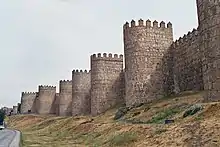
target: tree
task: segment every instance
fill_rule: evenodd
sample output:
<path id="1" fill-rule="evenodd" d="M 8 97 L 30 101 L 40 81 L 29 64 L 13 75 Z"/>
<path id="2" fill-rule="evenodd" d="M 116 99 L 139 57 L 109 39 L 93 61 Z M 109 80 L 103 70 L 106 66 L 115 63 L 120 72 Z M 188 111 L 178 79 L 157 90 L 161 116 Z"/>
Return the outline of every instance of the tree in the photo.
<path id="1" fill-rule="evenodd" d="M 1 109 L 0 110 L 0 122 L 3 122 L 5 118 L 5 111 Z"/>

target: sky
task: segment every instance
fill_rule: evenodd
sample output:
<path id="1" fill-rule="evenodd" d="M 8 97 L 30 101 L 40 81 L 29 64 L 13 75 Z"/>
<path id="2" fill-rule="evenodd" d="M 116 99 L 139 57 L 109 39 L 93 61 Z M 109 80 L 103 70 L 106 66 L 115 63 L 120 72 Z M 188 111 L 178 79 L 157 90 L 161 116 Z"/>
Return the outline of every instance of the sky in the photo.
<path id="1" fill-rule="evenodd" d="M 167 22 L 171 21 L 173 25 L 175 40 L 195 28 L 197 28 L 197 21 L 196 4 L 195 0 L 104 0 L 0 0 L 0 65 L 1 69 L 0 74 L 0 107 L 4 106 L 11 107 L 20 101 L 21 91 L 30 91 L 37 92 L 39 85 L 51 85 L 58 86 L 61 79 L 71 79 L 71 71 L 74 69 L 90 69 L 90 63 L 89 58 L 91 54 L 102 52 L 123 54 L 123 33 L 122 29 L 123 25 L 126 21 L 130 22 L 133 19 L 137 21 L 139 19 L 147 20 L 147 19 Z"/>

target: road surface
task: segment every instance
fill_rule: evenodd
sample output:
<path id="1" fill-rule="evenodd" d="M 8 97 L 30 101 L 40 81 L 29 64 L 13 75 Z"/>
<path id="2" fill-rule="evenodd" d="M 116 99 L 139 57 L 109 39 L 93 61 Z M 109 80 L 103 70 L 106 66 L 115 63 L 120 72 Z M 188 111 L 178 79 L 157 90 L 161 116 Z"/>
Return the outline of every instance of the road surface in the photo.
<path id="1" fill-rule="evenodd" d="M 0 147 L 19 147 L 20 137 L 20 132 L 14 130 L 4 129 L 5 130 L 0 130 Z"/>

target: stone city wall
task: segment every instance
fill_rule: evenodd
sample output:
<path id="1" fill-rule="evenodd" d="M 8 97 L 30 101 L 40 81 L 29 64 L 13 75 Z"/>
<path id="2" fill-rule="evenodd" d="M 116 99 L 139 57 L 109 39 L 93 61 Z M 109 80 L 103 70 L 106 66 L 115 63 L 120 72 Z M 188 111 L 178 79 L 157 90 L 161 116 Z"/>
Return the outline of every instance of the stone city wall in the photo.
<path id="1" fill-rule="evenodd" d="M 21 109 L 20 107 L 21 111 L 20 109 L 21 112 L 19 113 L 24 114 L 29 113 L 33 113 L 37 112 L 34 110 L 36 109 L 35 106 L 35 102 L 37 93 L 35 92 L 22 92 L 21 99 Z"/>
<path id="2" fill-rule="evenodd" d="M 109 109 L 118 104 L 124 101 L 124 91 L 123 93 L 124 87 L 124 82 L 122 81 L 123 77 L 123 55 L 118 55 L 116 54 L 115 53 L 113 57 L 112 54 L 108 54 L 108 57 L 104 52 L 103 57 L 100 52 L 99 54 L 93 54 L 91 57 L 91 114 L 93 115 L 97 115 L 104 112 Z"/>
<path id="3" fill-rule="evenodd" d="M 84 71 L 80 70 L 73 70 L 72 73 L 72 99 L 73 97 L 72 106 L 72 114 L 73 116 L 82 115 L 86 115 L 90 114 L 91 110 L 91 99 L 90 95 L 91 83 L 91 71 L 87 72 L 87 70 Z"/>
<path id="4" fill-rule="evenodd" d="M 200 47 L 200 42 L 198 34 L 198 31 L 194 28 L 192 32 L 188 32 L 188 34 L 183 36 L 183 38 L 181 37 L 173 43 L 172 47 L 173 49 L 173 69 L 175 84 L 175 88 L 177 92 L 190 91 L 198 91 L 203 90 L 203 83 L 202 62 L 201 57 L 202 53 Z"/>
<path id="5" fill-rule="evenodd" d="M 126 105 L 129 106 L 144 103 L 153 99 L 161 97 L 164 95 L 163 79 L 162 62 L 163 57 L 164 57 L 173 41 L 173 35 L 172 26 L 171 22 L 166 25 L 163 21 L 159 24 L 154 20 L 153 25 L 149 19 L 145 23 L 141 18 L 137 24 L 133 19 L 130 24 L 127 21 L 123 28 L 124 34 L 124 43 L 125 65 L 125 88 L 126 92 L 125 93 Z"/>
<path id="6" fill-rule="evenodd" d="M 72 112 L 72 81 L 70 80 L 64 81 L 66 80 L 61 80 L 60 83 L 59 88 L 60 86 L 59 97 L 59 115 L 62 116 L 71 116 Z"/>
<path id="7" fill-rule="evenodd" d="M 37 97 L 36 102 L 36 109 L 38 114 L 55 114 L 55 109 L 54 109 L 56 94 L 56 87 L 54 86 L 44 86 L 40 85 L 39 88 Z"/>

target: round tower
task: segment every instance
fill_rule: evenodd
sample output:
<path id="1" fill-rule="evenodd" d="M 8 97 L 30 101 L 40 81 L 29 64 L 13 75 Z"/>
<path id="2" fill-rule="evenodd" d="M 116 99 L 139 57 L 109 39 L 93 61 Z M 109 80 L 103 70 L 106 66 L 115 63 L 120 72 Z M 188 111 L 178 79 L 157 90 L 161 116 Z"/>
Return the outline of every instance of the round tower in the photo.
<path id="1" fill-rule="evenodd" d="M 163 21 L 159 23 L 156 21 L 153 22 L 153 26 L 150 20 L 147 20 L 145 23 L 141 18 L 136 26 L 136 21 L 132 20 L 130 25 L 127 21 L 123 28 L 124 38 L 124 43 L 125 65 L 125 98 L 127 106 L 137 105 L 149 101 L 158 97 L 162 97 L 164 95 L 163 86 L 162 62 L 163 57 L 167 52 L 173 41 L 173 35 L 172 26 L 171 22 L 166 25 Z"/>
<path id="2" fill-rule="evenodd" d="M 15 116 L 18 112 L 18 106 L 13 106 L 13 113 Z"/>
<path id="3" fill-rule="evenodd" d="M 102 57 L 100 52 L 98 55 L 94 54 L 91 57 L 91 114 L 93 115 L 97 115 L 104 112 L 117 104 L 124 101 L 123 97 L 124 98 L 123 88 L 124 84 L 123 79 L 123 55 L 119 55 L 115 54 L 113 57 L 112 54 L 108 54 L 108 57 L 106 53 L 104 53 Z"/>
<path id="4" fill-rule="evenodd" d="M 21 112 L 19 113 L 23 114 L 30 113 L 35 113 L 35 104 L 36 96 L 36 92 L 22 92 L 21 99 L 21 106 L 20 110 Z"/>
<path id="5" fill-rule="evenodd" d="M 54 106 L 56 93 L 56 87 L 54 86 L 44 86 L 40 85 L 38 88 L 39 91 L 37 95 L 37 99 L 36 110 L 38 114 L 55 114 Z"/>
<path id="6" fill-rule="evenodd" d="M 72 106 L 72 115 L 74 116 L 81 115 L 85 115 L 90 114 L 91 110 L 91 101 L 90 97 L 91 81 L 91 71 L 87 72 L 87 70 L 84 71 L 80 70 L 73 70 L 72 73 L 72 99 L 73 97 Z"/>
<path id="7" fill-rule="evenodd" d="M 218 0 L 197 0 L 197 8 L 199 25 L 198 30 L 199 28 L 199 33 L 201 37 L 201 41 L 200 42 L 203 55 L 203 76 L 204 88 L 207 92 L 205 98 L 205 100 L 215 101 L 219 101 L 220 99 L 220 91 L 219 93 L 220 85 L 220 67 L 220 15 L 220 1 Z"/>
<path id="8" fill-rule="evenodd" d="M 61 80 L 59 85 L 60 89 L 59 94 L 59 115 L 62 116 L 71 116 L 72 112 L 72 81 L 70 80 L 65 80 L 67 81 L 63 80 L 63 81 Z"/>

